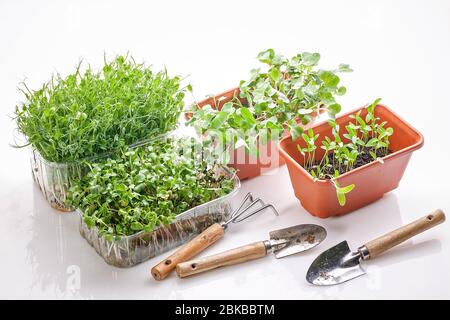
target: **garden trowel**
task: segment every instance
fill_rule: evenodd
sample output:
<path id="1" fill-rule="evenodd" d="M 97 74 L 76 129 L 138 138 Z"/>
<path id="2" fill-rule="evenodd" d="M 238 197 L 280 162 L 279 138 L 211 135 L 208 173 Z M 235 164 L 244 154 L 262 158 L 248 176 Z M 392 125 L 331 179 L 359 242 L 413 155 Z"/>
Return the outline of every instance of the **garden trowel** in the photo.
<path id="1" fill-rule="evenodd" d="M 312 224 L 302 224 L 270 232 L 270 240 L 261 241 L 257 242 L 233 249 L 211 256 L 188 261 L 180 263 L 176 266 L 177 275 L 182 278 L 224 266 L 236 264 L 263 257 L 272 251 L 276 258 L 280 258 L 307 250 L 313 248 L 325 239 L 327 234 L 325 229 L 320 226 Z"/>
<path id="2" fill-rule="evenodd" d="M 356 252 L 352 252 L 346 240 L 320 254 L 312 263 L 307 273 L 306 278 L 308 282 L 317 285 L 335 285 L 353 279 L 366 273 L 360 265 L 361 260 L 367 260 L 375 258 L 391 248 L 409 239 L 414 236 L 427 230 L 445 221 L 445 215 L 443 211 L 439 209 L 409 224 L 399 228 L 365 244 L 358 248 Z"/>

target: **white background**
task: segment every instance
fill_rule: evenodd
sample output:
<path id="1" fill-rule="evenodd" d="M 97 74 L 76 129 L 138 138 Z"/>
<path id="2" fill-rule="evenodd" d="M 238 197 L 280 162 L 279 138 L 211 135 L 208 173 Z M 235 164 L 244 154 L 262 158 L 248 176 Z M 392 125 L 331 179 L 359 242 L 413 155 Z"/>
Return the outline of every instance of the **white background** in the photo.
<path id="1" fill-rule="evenodd" d="M 346 298 L 450 298 L 450 265 L 449 222 L 419 236 L 366 265 L 368 275 L 339 286 L 324 288 L 306 284 L 305 277 L 307 268 L 318 253 L 346 238 L 353 249 L 372 238 L 412 220 L 438 207 L 450 211 L 449 163 L 450 69 L 450 1 L 430 1 L 224 1 L 10 1 L 0 0 L 0 152 L 1 156 L 0 177 L 0 298 L 136 298 L 140 299 L 237 298 L 339 299 Z M 105 52 L 108 56 L 129 51 L 137 59 L 159 68 L 165 65 L 171 74 L 188 75 L 198 99 L 209 93 L 217 93 L 234 86 L 257 65 L 256 54 L 269 46 L 288 56 L 303 51 L 316 51 L 322 54 L 321 66 L 332 68 L 342 62 L 350 64 L 356 71 L 342 78 L 349 91 L 341 101 L 346 109 L 354 108 L 379 97 L 425 135 L 425 146 L 414 154 L 399 188 L 375 203 L 343 217 L 324 220 L 312 218 L 301 206 L 293 194 L 285 167 L 275 175 L 260 177 L 244 183 L 242 191 L 250 191 L 275 205 L 282 214 L 278 219 L 268 214 L 229 229 L 225 237 L 205 253 L 209 254 L 266 238 L 270 230 L 301 223 L 318 223 L 326 227 L 329 235 L 324 243 L 310 252 L 277 260 L 273 256 L 184 280 L 172 276 L 162 282 L 150 280 L 149 269 L 163 257 L 158 257 L 128 270 L 108 266 L 78 234 L 78 220 L 74 214 L 60 214 L 48 206 L 31 179 L 27 150 L 9 148 L 15 123 L 8 118 L 21 98 L 16 86 L 25 78 L 30 88 L 37 88 L 55 71 L 65 74 L 72 71 L 81 58 L 88 60 L 94 67 L 100 66 Z M 81 282 L 72 281 L 78 274 Z"/>

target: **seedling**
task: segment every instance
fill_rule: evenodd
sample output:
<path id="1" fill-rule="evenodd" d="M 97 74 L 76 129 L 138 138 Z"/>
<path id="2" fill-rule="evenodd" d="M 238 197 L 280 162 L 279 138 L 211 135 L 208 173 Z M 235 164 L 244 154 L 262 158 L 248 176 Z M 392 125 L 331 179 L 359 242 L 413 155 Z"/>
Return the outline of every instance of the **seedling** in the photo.
<path id="1" fill-rule="evenodd" d="M 203 160 L 199 160 L 194 153 L 182 153 L 176 150 L 186 150 L 187 145 L 195 146 L 190 139 L 174 140 L 170 139 L 166 141 L 158 141 L 149 146 L 123 151 L 117 159 L 108 159 L 98 163 L 90 163 L 91 171 L 80 181 L 70 189 L 69 203 L 83 212 L 83 218 L 88 227 L 98 227 L 99 234 L 110 240 L 116 237 L 127 236 L 142 231 L 151 231 L 158 226 L 171 223 L 176 215 L 194 207 L 229 193 L 234 188 L 234 182 L 219 174 Z"/>
<path id="2" fill-rule="evenodd" d="M 81 62 L 74 73 L 64 78 L 57 74 L 47 83 L 37 90 L 30 90 L 24 82 L 21 89 L 26 100 L 16 108 L 15 115 L 19 131 L 25 135 L 28 141 L 49 162 L 71 162 L 101 154 L 165 132 L 174 128 L 183 105 L 184 89 L 180 88 L 180 77 L 168 77 L 166 70 L 155 73 L 147 66 L 135 62 L 132 57 L 118 56 L 111 62 L 105 60 L 103 68 L 97 73 L 89 67 L 82 73 Z"/>
<path id="3" fill-rule="evenodd" d="M 346 195 L 353 190 L 356 186 L 352 184 L 342 187 L 337 180 L 340 175 L 353 169 L 373 161 L 383 162 L 382 158 L 390 153 L 389 146 L 389 139 L 395 131 L 390 127 L 385 127 L 387 122 L 379 122 L 379 118 L 375 116 L 374 109 L 381 99 L 377 99 L 367 107 L 367 114 L 365 118 L 361 117 L 361 111 L 349 117 L 355 121 L 347 124 L 345 127 L 346 132 L 341 135 L 339 126 L 334 119 L 328 122 L 331 127 L 332 137 L 325 136 L 321 143 L 320 148 L 324 150 L 324 155 L 320 160 L 316 160 L 316 144 L 319 134 L 314 134 L 313 130 L 309 129 L 307 134 L 302 134 L 301 137 L 305 143 L 305 147 L 296 146 L 304 158 L 304 168 L 309 171 L 315 180 L 322 179 L 330 179 L 335 188 L 338 201 L 341 206 L 344 206 L 346 202 Z"/>
<path id="4" fill-rule="evenodd" d="M 348 65 L 341 64 L 336 70 L 326 70 L 316 68 L 320 59 L 320 54 L 306 52 L 295 55 L 290 59 L 275 53 L 273 49 L 268 49 L 258 54 L 258 60 L 265 65 L 264 69 L 253 69 L 249 79 L 240 82 L 240 95 L 225 103 L 220 111 L 208 105 L 199 110 L 196 105 L 192 105 L 193 118 L 187 123 L 195 126 L 202 134 L 207 130 L 219 131 L 224 140 L 234 147 L 238 141 L 243 141 L 243 144 L 251 154 L 258 154 L 255 146 L 256 135 L 264 145 L 269 139 L 276 139 L 280 138 L 286 127 L 294 139 L 304 133 L 300 124 L 304 125 L 310 122 L 314 114 L 326 111 L 333 117 L 341 110 L 341 106 L 336 102 L 336 97 L 345 94 L 346 88 L 340 85 L 340 79 L 336 73 L 352 71 Z"/>

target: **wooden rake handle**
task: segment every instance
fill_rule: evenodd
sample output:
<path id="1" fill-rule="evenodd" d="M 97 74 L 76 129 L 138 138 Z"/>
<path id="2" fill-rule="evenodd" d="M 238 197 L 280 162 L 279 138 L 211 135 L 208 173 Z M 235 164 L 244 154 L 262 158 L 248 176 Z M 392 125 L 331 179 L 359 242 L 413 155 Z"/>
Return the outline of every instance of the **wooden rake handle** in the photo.
<path id="1" fill-rule="evenodd" d="M 409 239 L 414 236 L 427 230 L 445 221 L 445 215 L 443 211 L 438 209 L 431 213 L 415 221 L 397 229 L 366 243 L 363 247 L 365 246 L 370 256 L 364 259 L 371 259 L 376 257 L 395 246 Z"/>
<path id="2" fill-rule="evenodd" d="M 176 270 L 177 274 L 180 278 L 184 278 L 196 274 L 221 267 L 241 263 L 263 257 L 267 255 L 266 247 L 263 241 L 260 241 L 223 252 L 218 254 L 181 263 L 176 266 Z"/>
<path id="3" fill-rule="evenodd" d="M 216 223 L 209 227 L 185 245 L 168 257 L 159 263 L 151 269 L 151 274 L 155 280 L 162 280 L 166 278 L 171 271 L 175 269 L 176 265 L 180 263 L 190 259 L 198 254 L 204 250 L 219 239 L 223 237 L 224 233 L 224 228 L 220 224 Z"/>

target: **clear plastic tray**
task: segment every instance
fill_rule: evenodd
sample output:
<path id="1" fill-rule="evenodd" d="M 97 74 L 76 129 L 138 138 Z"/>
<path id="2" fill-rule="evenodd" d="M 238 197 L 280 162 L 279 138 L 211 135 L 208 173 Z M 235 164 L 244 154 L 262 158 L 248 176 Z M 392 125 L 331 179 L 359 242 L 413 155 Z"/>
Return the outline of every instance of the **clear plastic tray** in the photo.
<path id="1" fill-rule="evenodd" d="M 169 224 L 158 228 L 150 232 L 146 232 L 142 231 L 132 235 L 113 240 L 107 240 L 99 234 L 97 228 L 89 228 L 85 223 L 82 217 L 83 213 L 78 209 L 80 220 L 80 233 L 105 261 L 109 264 L 118 267 L 130 267 L 140 263 L 174 248 L 188 241 L 214 223 L 223 221 L 230 216 L 232 209 L 232 198 L 238 191 L 240 187 L 240 183 L 239 179 L 233 171 L 226 167 L 220 166 L 217 173 L 224 173 L 226 177 L 234 181 L 234 187 L 232 191 L 226 195 L 190 209 L 176 216 L 175 220 Z"/>
<path id="2" fill-rule="evenodd" d="M 88 170 L 87 166 L 82 161 L 70 163 L 60 163 L 50 162 L 44 159 L 36 149 L 31 149 L 31 167 L 33 180 L 37 183 L 45 198 L 50 204 L 54 208 L 58 210 L 68 212 L 73 211 L 76 209 L 65 204 L 67 197 L 67 193 L 73 183 L 79 180 Z"/>
<path id="3" fill-rule="evenodd" d="M 89 170 L 88 166 L 85 163 L 85 161 L 93 161 L 103 159 L 114 154 L 115 151 L 110 151 L 103 154 L 81 160 L 75 162 L 61 163 L 51 162 L 44 159 L 37 149 L 31 148 L 30 160 L 33 180 L 37 183 L 45 198 L 53 208 L 65 212 L 75 211 L 76 208 L 67 205 L 66 202 L 69 190 L 75 182 L 79 181 Z M 147 145 L 157 140 L 172 137 L 182 137 L 178 132 L 174 131 L 151 138 L 142 140 L 129 146 L 129 148 L 134 148 Z"/>

